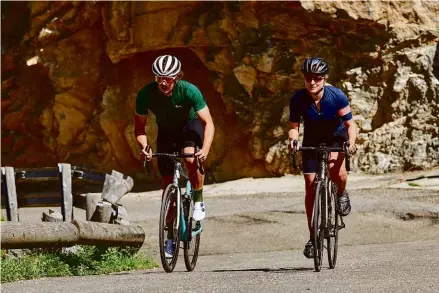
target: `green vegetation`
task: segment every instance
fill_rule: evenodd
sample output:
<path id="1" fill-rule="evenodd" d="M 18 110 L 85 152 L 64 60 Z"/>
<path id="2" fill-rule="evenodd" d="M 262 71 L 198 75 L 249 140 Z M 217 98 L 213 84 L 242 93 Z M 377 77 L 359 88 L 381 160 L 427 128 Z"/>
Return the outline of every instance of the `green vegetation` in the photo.
<path id="1" fill-rule="evenodd" d="M 3 283 L 29 279 L 33 279 L 45 277 L 70 276 L 76 276 L 106 274 L 117 272 L 153 268 L 159 266 L 152 260 L 147 258 L 143 255 L 135 252 L 133 248 L 110 248 L 105 250 L 89 246 L 78 246 L 77 252 L 73 253 L 69 252 L 65 253 L 58 252 L 54 253 L 43 252 L 37 252 L 19 257 L 8 256 L 2 252 L 1 265 L 1 282 Z"/>
<path id="2" fill-rule="evenodd" d="M 411 186 L 418 187 L 422 187 L 422 184 L 411 182 L 409 182 L 408 185 Z"/>

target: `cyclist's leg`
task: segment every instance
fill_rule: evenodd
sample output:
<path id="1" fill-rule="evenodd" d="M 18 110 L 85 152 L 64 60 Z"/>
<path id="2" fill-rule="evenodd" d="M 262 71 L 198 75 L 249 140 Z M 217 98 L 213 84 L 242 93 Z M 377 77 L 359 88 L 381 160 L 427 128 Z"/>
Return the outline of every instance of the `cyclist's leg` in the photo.
<path id="1" fill-rule="evenodd" d="M 162 199 L 167 186 L 172 183 L 173 179 L 174 166 L 172 162 L 169 158 L 162 157 L 158 157 L 158 166 L 162 179 L 163 188 Z M 174 152 L 175 150 L 173 139 L 173 136 L 169 133 L 166 132 L 159 129 L 157 139 L 157 152 L 162 152 L 167 153 Z M 172 227 L 168 231 L 168 239 L 173 239 L 173 230 L 172 228 L 174 219 L 175 211 L 175 203 L 171 202 L 166 221 L 168 227 Z"/>
<path id="2" fill-rule="evenodd" d="M 330 175 L 332 180 L 337 186 L 337 191 L 339 211 L 340 215 L 346 216 L 350 213 L 351 207 L 349 198 L 348 194 L 346 190 L 347 183 L 347 179 L 348 175 L 345 166 L 345 157 L 344 153 L 331 152 L 328 163 Z M 343 142 L 336 142 L 331 145 L 334 147 L 341 147 Z"/>
<path id="3" fill-rule="evenodd" d="M 165 157 L 158 157 L 158 166 L 160 173 L 162 177 L 162 187 L 164 192 L 166 188 L 173 180 L 174 165 L 170 159 Z M 159 129 L 157 139 L 157 152 L 170 153 L 176 151 L 174 140 L 174 136 L 170 133 L 163 131 Z"/>
<path id="4" fill-rule="evenodd" d="M 312 237 L 313 233 L 312 226 L 312 220 L 314 200 L 314 196 L 315 180 L 317 168 L 317 162 L 315 158 L 315 154 L 308 152 L 302 152 L 302 165 L 305 183 L 305 207 L 308 225 L 309 235 L 310 235 L 309 240 L 305 246 L 304 255 L 309 258 L 312 258 L 314 251 L 312 245 Z"/>
<path id="5" fill-rule="evenodd" d="M 186 158 L 186 163 L 189 173 L 191 183 L 193 187 L 194 195 L 194 211 L 193 218 L 196 220 L 200 220 L 204 219 L 205 215 L 205 209 L 203 195 L 204 175 L 201 174 L 197 168 L 196 162 L 194 158 Z M 185 153 L 192 153 L 195 151 L 195 147 L 202 148 L 204 137 L 204 124 L 200 120 L 196 119 L 189 122 L 183 129 L 180 138 L 181 147 Z"/>
<path id="6" fill-rule="evenodd" d="M 345 162 L 344 164 L 345 158 L 344 153 L 332 152 L 331 151 L 330 157 L 328 162 L 330 175 L 333 182 L 337 185 L 339 193 L 339 194 L 343 192 L 346 188 L 347 182 L 347 172 L 345 168 Z"/>
<path id="7" fill-rule="evenodd" d="M 302 162 L 303 172 L 305 183 L 305 207 L 310 235 L 312 235 L 312 229 L 311 225 L 312 221 L 312 217 L 314 201 L 314 196 L 315 180 L 317 168 L 317 162 L 315 158 L 315 154 L 310 152 L 302 152 Z"/>

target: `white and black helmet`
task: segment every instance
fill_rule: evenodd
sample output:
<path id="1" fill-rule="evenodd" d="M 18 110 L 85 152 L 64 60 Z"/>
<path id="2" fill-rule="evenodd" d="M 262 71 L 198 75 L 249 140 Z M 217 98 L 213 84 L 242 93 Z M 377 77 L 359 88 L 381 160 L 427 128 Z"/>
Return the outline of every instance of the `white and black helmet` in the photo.
<path id="1" fill-rule="evenodd" d="M 306 58 L 304 62 L 302 63 L 301 70 L 303 74 L 312 74 L 325 75 L 329 72 L 329 67 L 327 63 L 324 59 L 317 57 L 309 57 L 311 58 Z"/>
<path id="2" fill-rule="evenodd" d="M 154 75 L 161 76 L 173 77 L 179 74 L 181 70 L 181 64 L 179 60 L 175 57 L 170 55 L 163 55 L 156 58 L 157 59 L 153 62 L 152 69 Z"/>

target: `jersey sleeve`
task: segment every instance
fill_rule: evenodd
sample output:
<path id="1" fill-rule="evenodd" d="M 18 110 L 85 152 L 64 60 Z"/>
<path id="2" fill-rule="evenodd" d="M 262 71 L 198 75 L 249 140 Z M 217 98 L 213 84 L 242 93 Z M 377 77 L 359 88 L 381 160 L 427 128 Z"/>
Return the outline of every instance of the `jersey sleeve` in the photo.
<path id="1" fill-rule="evenodd" d="M 189 100 L 192 106 L 196 112 L 200 111 L 201 110 L 207 106 L 203 96 L 200 91 L 196 86 L 192 85 L 190 85 L 187 89 L 186 93 Z"/>
<path id="2" fill-rule="evenodd" d="M 300 123 L 300 115 L 301 117 L 300 110 L 300 106 L 299 99 L 300 95 L 298 91 L 290 98 L 289 111 L 290 109 L 290 122 L 296 123 Z"/>
<path id="3" fill-rule="evenodd" d="M 149 108 L 148 101 L 148 96 L 146 90 L 146 88 L 142 88 L 138 93 L 137 95 L 136 102 L 136 113 L 140 115 L 147 115 L 148 113 L 148 106 Z"/>
<path id="4" fill-rule="evenodd" d="M 340 90 L 337 91 L 338 103 L 338 108 L 337 110 L 339 115 L 343 121 L 347 121 L 352 119 L 353 117 L 349 103 L 347 96 Z"/>

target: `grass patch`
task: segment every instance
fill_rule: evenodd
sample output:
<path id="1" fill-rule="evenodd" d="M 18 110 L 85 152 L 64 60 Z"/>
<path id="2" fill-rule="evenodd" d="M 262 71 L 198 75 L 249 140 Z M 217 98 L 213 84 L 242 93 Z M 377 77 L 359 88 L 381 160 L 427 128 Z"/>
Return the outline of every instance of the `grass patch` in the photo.
<path id="1" fill-rule="evenodd" d="M 77 253 L 35 253 L 19 257 L 4 256 L 2 252 L 1 267 L 1 283 L 40 278 L 44 277 L 77 276 L 107 274 L 117 272 L 147 269 L 158 267 L 157 263 L 141 254 L 137 253 L 132 248 L 111 248 L 104 250 L 90 246 L 79 246 Z"/>
<path id="2" fill-rule="evenodd" d="M 423 185 L 418 183 L 410 182 L 406 183 L 410 186 L 417 187 L 422 187 Z"/>

